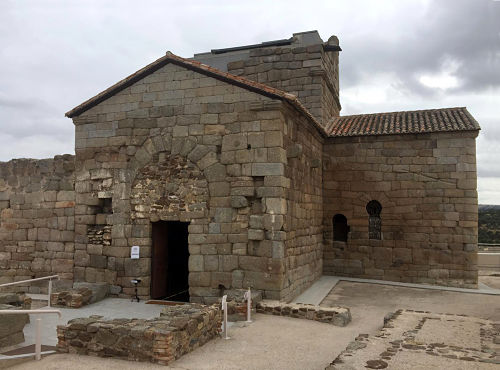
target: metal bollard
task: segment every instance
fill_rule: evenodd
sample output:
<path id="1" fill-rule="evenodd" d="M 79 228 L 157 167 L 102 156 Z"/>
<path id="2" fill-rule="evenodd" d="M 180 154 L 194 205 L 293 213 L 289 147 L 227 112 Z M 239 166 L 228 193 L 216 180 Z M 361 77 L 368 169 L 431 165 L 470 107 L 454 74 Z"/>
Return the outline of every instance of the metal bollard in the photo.
<path id="1" fill-rule="evenodd" d="M 247 323 L 251 323 L 251 310 L 252 306 L 251 297 L 251 290 L 249 286 L 247 293 L 246 291 L 244 297 L 247 301 Z"/>
<path id="2" fill-rule="evenodd" d="M 51 305 L 51 301 L 52 285 L 52 279 L 49 279 L 48 288 L 48 305 L 47 305 L 50 309 Z"/>
<path id="3" fill-rule="evenodd" d="M 228 335 L 228 330 L 227 311 L 227 295 L 224 295 L 222 298 L 222 308 L 224 312 L 223 320 L 224 328 L 224 339 L 230 339 Z"/>
<path id="4" fill-rule="evenodd" d="M 36 324 L 35 343 L 35 359 L 37 360 L 41 360 L 41 318 L 37 318 L 36 320 Z"/>

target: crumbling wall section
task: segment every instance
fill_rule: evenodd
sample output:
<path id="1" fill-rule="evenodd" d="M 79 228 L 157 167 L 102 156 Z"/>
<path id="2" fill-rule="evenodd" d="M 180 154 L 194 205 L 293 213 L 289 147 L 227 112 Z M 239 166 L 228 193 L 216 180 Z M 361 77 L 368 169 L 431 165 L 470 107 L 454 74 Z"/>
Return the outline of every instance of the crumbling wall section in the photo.
<path id="1" fill-rule="evenodd" d="M 0 282 L 8 282 L 55 274 L 59 274 L 62 279 L 73 280 L 73 274 L 75 192 L 74 194 L 74 155 L 62 155 L 49 159 L 15 159 L 0 164 Z M 17 286 L 16 289 L 28 289 L 32 292 L 38 292 L 42 286 L 45 290 L 47 282 L 23 287 Z"/>

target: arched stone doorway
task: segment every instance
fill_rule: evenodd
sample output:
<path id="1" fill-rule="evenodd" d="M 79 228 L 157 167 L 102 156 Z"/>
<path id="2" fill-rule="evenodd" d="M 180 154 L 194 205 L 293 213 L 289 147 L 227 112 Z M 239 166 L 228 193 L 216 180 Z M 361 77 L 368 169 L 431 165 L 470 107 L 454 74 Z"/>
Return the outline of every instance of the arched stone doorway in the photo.
<path id="1" fill-rule="evenodd" d="M 209 194 L 207 181 L 202 172 L 197 166 L 182 156 L 161 152 L 153 155 L 151 161 L 137 172 L 131 190 L 131 208 L 132 236 L 138 238 L 148 238 L 148 242 L 143 242 L 150 257 L 150 297 L 182 301 L 189 301 L 189 257 L 198 252 L 189 248 L 189 230 L 208 223 L 208 216 L 207 203 Z"/>

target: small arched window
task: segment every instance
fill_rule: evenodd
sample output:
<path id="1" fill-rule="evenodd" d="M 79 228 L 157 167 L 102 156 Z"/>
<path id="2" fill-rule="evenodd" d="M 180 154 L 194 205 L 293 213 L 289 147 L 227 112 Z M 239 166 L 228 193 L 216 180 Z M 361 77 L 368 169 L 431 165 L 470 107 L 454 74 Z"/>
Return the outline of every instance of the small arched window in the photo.
<path id="1" fill-rule="evenodd" d="M 382 210 L 381 204 L 377 200 L 372 200 L 366 205 L 366 209 L 369 215 L 369 239 L 375 239 L 380 240 L 382 239 L 381 226 L 381 219 L 380 214 Z"/>
<path id="2" fill-rule="evenodd" d="M 344 215 L 340 214 L 336 214 L 333 218 L 333 240 L 336 241 L 340 241 L 347 242 L 348 234 L 350 230 L 350 228 L 347 223 L 347 219 Z"/>

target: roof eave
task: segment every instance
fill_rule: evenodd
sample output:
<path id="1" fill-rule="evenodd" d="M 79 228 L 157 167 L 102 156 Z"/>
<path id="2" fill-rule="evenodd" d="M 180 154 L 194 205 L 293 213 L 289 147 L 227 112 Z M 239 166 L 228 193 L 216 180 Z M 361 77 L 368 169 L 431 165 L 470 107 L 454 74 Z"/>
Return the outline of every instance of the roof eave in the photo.
<path id="1" fill-rule="evenodd" d="M 477 128 L 475 129 L 451 130 L 444 130 L 440 131 L 436 130 L 434 131 L 412 132 L 387 133 L 372 133 L 364 134 L 342 135 L 331 135 L 333 134 L 328 135 L 327 139 L 350 138 L 370 137 L 385 136 L 390 136 L 413 135 L 436 134 L 458 133 L 467 132 L 479 132 L 482 128 Z"/>

